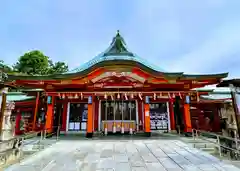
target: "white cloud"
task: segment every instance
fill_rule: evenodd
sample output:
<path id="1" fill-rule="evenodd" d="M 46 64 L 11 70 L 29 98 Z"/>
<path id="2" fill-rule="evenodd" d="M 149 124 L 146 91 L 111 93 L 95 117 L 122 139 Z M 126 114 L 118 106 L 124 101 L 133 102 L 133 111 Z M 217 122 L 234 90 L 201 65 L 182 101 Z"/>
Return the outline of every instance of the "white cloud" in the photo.
<path id="1" fill-rule="evenodd" d="M 141 27 L 140 29 L 136 29 L 136 34 L 141 34 L 146 40 L 144 48 L 138 49 L 140 53 L 150 57 L 157 64 L 169 71 L 183 71 L 189 73 L 209 73 L 235 71 L 230 64 L 231 62 L 240 62 L 240 59 L 233 59 L 232 56 L 240 53 L 240 23 L 232 17 L 231 11 L 234 11 L 234 5 L 237 1 L 227 2 L 223 0 L 214 0 L 194 1 L 187 3 L 187 1 L 179 2 L 168 0 L 170 1 L 138 1 L 134 7 L 128 21 L 131 27 Z M 235 12 L 233 16 L 239 16 Z M 215 68 L 224 68 L 224 70 L 218 69 Z M 184 46 L 187 48 L 181 50 Z M 174 57 L 170 55 L 174 53 Z M 139 42 L 138 38 L 135 40 Z"/>
<path id="2" fill-rule="evenodd" d="M 178 60 L 173 62 L 172 69 L 175 71 L 179 71 L 183 70 L 186 72 L 191 72 L 189 73 L 196 72 L 201 72 L 210 71 L 213 66 L 216 66 L 223 67 L 226 62 L 232 60 L 236 60 L 240 62 L 240 57 L 237 59 L 233 59 L 230 57 L 238 52 L 240 53 L 240 23 L 238 22 L 227 22 L 214 31 L 210 37 L 202 43 L 202 45 L 194 49 L 189 53 L 182 56 L 178 58 Z"/>

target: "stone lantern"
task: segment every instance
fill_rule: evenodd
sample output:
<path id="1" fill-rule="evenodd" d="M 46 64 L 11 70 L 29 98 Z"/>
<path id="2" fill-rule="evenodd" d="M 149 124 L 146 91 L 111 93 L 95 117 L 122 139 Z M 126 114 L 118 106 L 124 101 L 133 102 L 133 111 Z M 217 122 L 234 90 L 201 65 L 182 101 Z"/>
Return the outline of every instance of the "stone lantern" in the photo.
<path id="1" fill-rule="evenodd" d="M 13 102 L 6 102 L 6 106 L 5 111 L 3 116 L 2 127 L 1 136 L 1 140 L 8 140 L 13 138 L 14 134 L 14 126 L 10 118 L 11 118 L 12 111 L 15 107 L 15 103 Z"/>
<path id="2" fill-rule="evenodd" d="M 12 111 L 15 107 L 15 103 L 13 102 L 8 101 L 4 102 L 2 101 L 3 99 L 3 95 L 4 93 L 7 94 L 8 88 L 3 88 L 5 89 L 2 89 L 0 93 L 1 93 L 0 98 L 0 104 L 5 103 L 7 104 L 5 105 L 1 105 L 0 106 L 0 110 L 3 111 L 2 118 L 2 124 L 1 122 L 2 127 L 0 140 L 8 140 L 12 138 L 13 138 L 13 130 L 14 132 L 13 127 L 14 127 L 10 118 L 11 118 Z M 4 106 L 5 109 L 4 110 L 1 109 L 2 107 L 3 106 Z"/>

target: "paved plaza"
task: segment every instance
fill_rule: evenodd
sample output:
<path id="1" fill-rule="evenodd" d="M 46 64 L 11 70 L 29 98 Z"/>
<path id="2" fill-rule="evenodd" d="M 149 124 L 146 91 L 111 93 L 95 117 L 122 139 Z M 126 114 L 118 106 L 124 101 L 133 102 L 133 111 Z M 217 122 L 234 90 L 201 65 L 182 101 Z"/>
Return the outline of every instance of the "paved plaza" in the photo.
<path id="1" fill-rule="evenodd" d="M 81 140 L 77 141 L 63 140 L 54 145 L 23 161 L 19 164 L 16 164 L 4 170 L 7 171 L 96 171 L 156 171 L 162 171 L 166 170 L 171 171 L 177 171 L 184 170 L 195 171 L 199 170 L 206 171 L 229 170 L 234 171 L 240 170 L 234 166 L 222 162 L 218 159 L 206 153 L 188 146 L 188 145 L 178 140 L 120 140 L 119 141 L 113 140 Z"/>

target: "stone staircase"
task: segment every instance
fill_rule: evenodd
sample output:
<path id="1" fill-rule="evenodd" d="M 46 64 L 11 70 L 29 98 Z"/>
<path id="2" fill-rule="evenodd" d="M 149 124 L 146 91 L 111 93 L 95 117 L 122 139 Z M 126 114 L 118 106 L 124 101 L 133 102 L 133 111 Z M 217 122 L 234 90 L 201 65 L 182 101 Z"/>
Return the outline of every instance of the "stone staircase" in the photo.
<path id="1" fill-rule="evenodd" d="M 217 144 L 213 142 L 216 142 L 216 140 L 211 138 L 206 138 L 205 140 L 199 139 L 195 139 L 195 140 L 191 137 L 181 137 L 181 140 L 192 147 L 196 148 L 209 153 L 210 154 L 214 155 L 218 154 L 218 151 Z"/>
<path id="2" fill-rule="evenodd" d="M 52 138 L 41 140 L 38 138 L 34 138 L 36 139 L 26 140 L 25 141 L 23 145 L 22 151 L 27 153 L 28 152 L 36 152 L 42 150 L 47 147 L 48 147 L 53 144 L 56 143 L 56 139 L 54 138 Z"/>

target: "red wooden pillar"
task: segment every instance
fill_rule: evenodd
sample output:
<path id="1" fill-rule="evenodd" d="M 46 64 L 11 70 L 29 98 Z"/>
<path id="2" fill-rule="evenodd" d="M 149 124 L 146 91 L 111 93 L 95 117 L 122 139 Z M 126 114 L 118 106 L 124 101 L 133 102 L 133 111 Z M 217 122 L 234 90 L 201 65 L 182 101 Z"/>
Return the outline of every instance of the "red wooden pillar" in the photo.
<path id="1" fill-rule="evenodd" d="M 88 99 L 88 112 L 87 127 L 87 132 L 86 137 L 88 138 L 92 138 L 93 134 L 93 111 L 92 96 L 89 96 Z"/>
<path id="2" fill-rule="evenodd" d="M 15 122 L 15 135 L 20 135 L 21 133 L 20 126 L 21 118 L 21 114 L 20 110 L 17 110 L 17 112 Z"/>
<path id="3" fill-rule="evenodd" d="M 144 117 L 145 123 L 144 121 L 145 129 L 145 133 L 148 135 L 146 136 L 151 136 L 151 132 L 150 119 L 150 109 L 149 102 L 149 98 L 148 96 L 144 97 L 147 99 L 145 99 L 144 110 Z"/>
<path id="4" fill-rule="evenodd" d="M 144 113 L 143 112 L 143 108 L 142 101 L 138 99 L 137 101 L 138 107 L 138 116 L 139 130 L 142 131 L 143 131 L 143 123 L 144 123 L 143 119 Z"/>
<path id="5" fill-rule="evenodd" d="M 183 111 L 184 115 L 184 121 L 185 125 L 184 132 L 192 132 L 191 116 L 190 113 L 190 103 L 189 105 L 190 101 L 190 97 L 188 96 L 184 97 L 186 98 L 184 102 L 184 107 Z"/>
<path id="6" fill-rule="evenodd" d="M 99 114 L 99 104 L 100 106 L 99 101 L 98 99 L 95 99 L 94 104 L 94 110 L 95 108 L 94 115 L 94 130 L 97 131 L 98 129 L 98 120 L 99 116 L 98 118 Z"/>
<path id="7" fill-rule="evenodd" d="M 169 102 L 167 103 L 169 103 L 169 107 L 170 121 L 170 125 L 171 131 L 177 130 L 176 129 L 175 119 L 174 112 L 173 99 L 171 98 Z"/>
<path id="8" fill-rule="evenodd" d="M 61 130 L 66 132 L 66 128 L 67 116 L 68 104 L 66 100 L 64 100 L 63 103 L 63 108 L 62 119 L 62 123 Z"/>
<path id="9" fill-rule="evenodd" d="M 52 132 L 53 123 L 53 119 L 54 103 L 55 97 L 53 96 L 48 96 L 47 102 L 47 104 L 48 102 L 47 107 L 46 122 L 45 127 L 48 133 Z"/>

